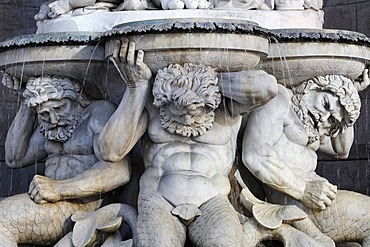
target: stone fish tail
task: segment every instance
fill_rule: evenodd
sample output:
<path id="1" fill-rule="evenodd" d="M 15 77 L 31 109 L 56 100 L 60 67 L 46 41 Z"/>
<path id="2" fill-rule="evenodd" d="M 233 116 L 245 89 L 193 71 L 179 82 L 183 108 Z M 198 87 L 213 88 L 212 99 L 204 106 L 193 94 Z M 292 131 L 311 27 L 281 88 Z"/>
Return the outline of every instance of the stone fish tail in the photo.
<path id="1" fill-rule="evenodd" d="M 27 194 L 20 194 L 18 195 L 12 196 L 0 201 L 0 247 L 17 247 L 17 244 L 37 244 L 48 245 L 53 244 L 69 231 L 71 230 L 72 222 L 70 219 L 71 215 L 77 211 L 93 211 L 99 207 L 100 201 L 93 201 L 85 204 L 78 200 L 74 200 L 62 201 L 54 203 L 38 204 L 31 200 Z"/>
<path id="2" fill-rule="evenodd" d="M 365 247 L 370 247 L 370 197 L 351 191 L 339 190 L 337 196 L 332 205 L 325 210 L 312 212 L 309 216 L 316 226 L 325 234 L 331 238 L 336 242 L 342 242 L 355 241 L 360 243 Z"/>

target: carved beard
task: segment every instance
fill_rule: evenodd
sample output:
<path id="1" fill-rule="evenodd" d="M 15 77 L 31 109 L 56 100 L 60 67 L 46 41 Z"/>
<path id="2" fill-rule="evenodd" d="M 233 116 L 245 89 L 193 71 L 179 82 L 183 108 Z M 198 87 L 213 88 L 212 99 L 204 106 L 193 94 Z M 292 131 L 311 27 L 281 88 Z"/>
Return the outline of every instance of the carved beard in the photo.
<path id="1" fill-rule="evenodd" d="M 82 108 L 80 108 L 76 113 L 72 115 L 72 119 L 60 119 L 57 124 L 51 124 L 47 122 L 40 120 L 39 121 L 39 128 L 40 132 L 47 140 L 61 142 L 65 142 L 70 139 L 72 135 L 75 131 L 82 121 Z"/>
<path id="2" fill-rule="evenodd" d="M 309 111 L 304 102 L 305 95 L 294 95 L 292 101 L 292 106 L 294 111 L 298 117 L 301 121 L 307 131 L 308 139 L 308 144 L 311 144 L 315 142 L 320 140 L 320 135 L 319 131 L 317 127 L 315 127 L 315 121 L 316 121 L 320 120 L 320 116 L 318 113 Z M 313 117 L 315 120 L 314 122 Z"/>
<path id="3" fill-rule="evenodd" d="M 185 137 L 196 136 L 205 134 L 207 130 L 211 129 L 213 123 L 215 114 L 213 110 L 201 116 L 197 116 L 198 120 L 191 124 L 192 125 L 187 125 L 182 122 L 180 118 L 171 113 L 165 105 L 160 108 L 160 119 L 162 127 L 172 134 L 177 134 L 181 135 Z"/>

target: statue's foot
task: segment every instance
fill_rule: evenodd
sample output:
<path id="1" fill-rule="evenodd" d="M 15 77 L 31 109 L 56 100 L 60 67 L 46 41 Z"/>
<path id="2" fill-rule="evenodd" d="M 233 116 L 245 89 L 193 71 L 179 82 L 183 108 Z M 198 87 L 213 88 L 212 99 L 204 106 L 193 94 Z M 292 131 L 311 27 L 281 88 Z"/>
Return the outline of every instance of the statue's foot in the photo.
<path id="1" fill-rule="evenodd" d="M 58 0 L 49 4 L 50 11 L 49 16 L 51 18 L 55 18 L 72 10 L 72 8 L 69 3 L 69 0 Z"/>
<path id="2" fill-rule="evenodd" d="M 44 3 L 40 6 L 40 10 L 39 11 L 34 17 L 35 20 L 37 21 L 41 21 L 45 20 L 49 18 L 48 16 L 51 11 L 49 5 L 48 7 L 48 2 L 45 3 Z"/>
<path id="3" fill-rule="evenodd" d="M 48 19 L 48 13 L 50 12 L 41 12 L 41 11 L 35 15 L 34 18 L 36 21 L 42 21 Z"/>
<path id="4" fill-rule="evenodd" d="M 185 5 L 183 1 L 179 0 L 164 0 L 163 2 L 162 0 L 162 5 L 163 9 L 184 9 Z M 165 1 L 165 5 L 164 3 Z"/>

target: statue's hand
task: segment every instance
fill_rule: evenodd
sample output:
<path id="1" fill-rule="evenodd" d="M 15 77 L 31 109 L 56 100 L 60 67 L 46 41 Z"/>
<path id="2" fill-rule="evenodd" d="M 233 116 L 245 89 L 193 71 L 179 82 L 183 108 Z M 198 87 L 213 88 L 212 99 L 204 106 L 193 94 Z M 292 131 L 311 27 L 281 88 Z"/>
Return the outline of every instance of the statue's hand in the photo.
<path id="1" fill-rule="evenodd" d="M 6 87 L 14 94 L 20 94 L 21 90 L 21 81 L 16 77 L 12 76 L 9 74 L 3 71 L 1 71 L 2 75 L 3 73 L 2 84 Z"/>
<path id="2" fill-rule="evenodd" d="M 337 189 L 338 188 L 327 181 L 315 180 L 317 181 L 311 181 L 307 182 L 304 193 L 303 197 L 301 200 L 303 204 L 310 208 L 323 210 L 325 209 L 332 204 L 332 202 L 336 197 Z"/>
<path id="3" fill-rule="evenodd" d="M 362 91 L 366 89 L 370 84 L 369 73 L 368 69 L 363 70 L 362 81 L 355 81 L 354 84 L 357 90 L 358 91 Z"/>
<path id="4" fill-rule="evenodd" d="M 57 181 L 40 175 L 35 175 L 29 186 L 29 188 L 28 193 L 31 199 L 33 200 L 37 203 L 42 204 L 50 202 L 56 202 L 61 200 L 62 199 L 61 195 L 56 192 L 55 187 Z"/>
<path id="5" fill-rule="evenodd" d="M 116 41 L 112 57 L 110 59 L 113 63 L 119 72 L 122 78 L 126 83 L 128 87 L 134 88 L 147 83 L 151 79 L 152 75 L 150 68 L 143 62 L 144 57 L 144 53 L 142 50 L 138 50 L 135 61 L 135 42 L 130 42 L 126 38 L 122 44 L 122 46 L 120 41 Z"/>

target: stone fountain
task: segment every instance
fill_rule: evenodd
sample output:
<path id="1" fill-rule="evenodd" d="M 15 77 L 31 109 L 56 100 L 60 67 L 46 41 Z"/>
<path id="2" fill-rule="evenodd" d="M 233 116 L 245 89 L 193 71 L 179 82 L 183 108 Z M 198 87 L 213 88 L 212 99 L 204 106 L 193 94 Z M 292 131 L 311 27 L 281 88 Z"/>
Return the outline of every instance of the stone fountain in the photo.
<path id="1" fill-rule="evenodd" d="M 11 168 L 19 168 L 41 161 L 45 162 L 45 174 L 35 176 L 27 193 L 7 198 L 0 202 L 3 214 L 0 218 L 0 246 L 16 246 L 20 244 L 71 246 L 261 246 L 271 239 L 276 246 L 328 246 L 351 241 L 370 247 L 369 197 L 354 192 L 337 190 L 336 186 L 315 173 L 317 159 L 316 151 L 321 151 L 337 158 L 346 158 L 353 141 L 353 125 L 359 116 L 360 104 L 358 93 L 370 84 L 367 68 L 370 62 L 370 40 L 363 34 L 346 31 L 322 29 L 323 12 L 321 1 L 255 1 L 118 1 L 51 0 L 42 5 L 36 18 L 38 29 L 37 34 L 11 38 L 0 43 L 0 68 L 4 73 L 3 85 L 21 95 L 23 102 L 9 131 L 6 142 L 6 161 Z M 245 165 L 252 175 L 264 184 L 267 201 L 261 201 L 248 189 L 249 179 L 241 170 Z M 124 190 L 119 200 L 106 197 L 112 190 Z M 143 154 L 131 157 L 134 146 Z"/>

